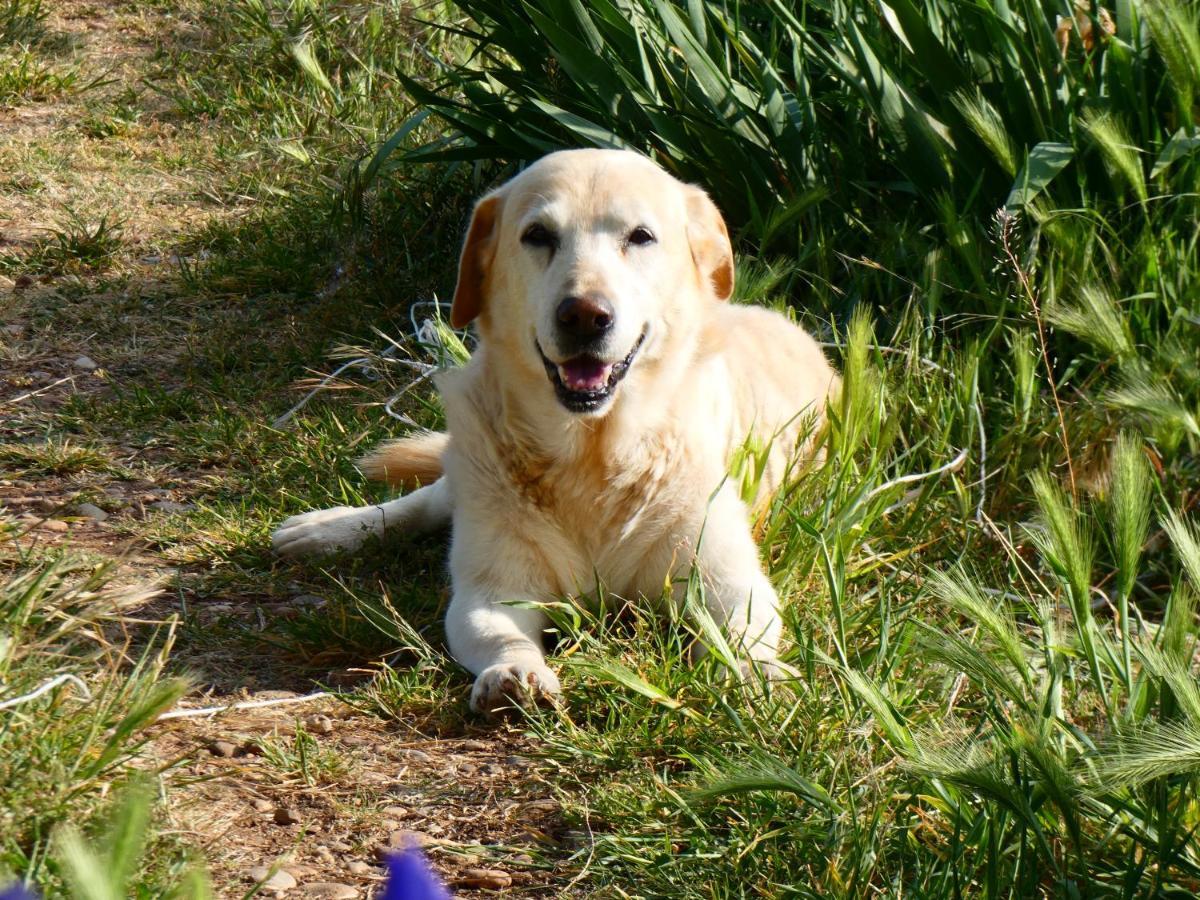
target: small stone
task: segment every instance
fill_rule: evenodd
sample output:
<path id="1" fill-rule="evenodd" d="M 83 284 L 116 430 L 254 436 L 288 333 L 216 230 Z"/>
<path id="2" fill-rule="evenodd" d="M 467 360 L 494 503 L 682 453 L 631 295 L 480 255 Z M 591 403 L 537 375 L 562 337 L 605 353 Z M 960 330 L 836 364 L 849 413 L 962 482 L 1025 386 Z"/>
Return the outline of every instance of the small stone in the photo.
<path id="1" fill-rule="evenodd" d="M 511 863 L 515 865 L 526 866 L 530 866 L 534 864 L 534 860 L 531 855 L 524 853 L 519 853 L 508 858 Z"/>
<path id="2" fill-rule="evenodd" d="M 193 509 L 193 505 L 180 503 L 170 500 L 157 500 L 148 504 L 149 508 L 158 511 L 170 514 L 175 514 L 185 512 Z"/>
<path id="3" fill-rule="evenodd" d="M 354 860 L 347 863 L 346 868 L 351 874 L 358 876 L 367 876 L 373 873 L 374 868 L 366 862 L 359 860 Z"/>
<path id="4" fill-rule="evenodd" d="M 398 751 L 400 756 L 412 762 L 428 762 L 432 761 L 432 757 L 426 752 L 416 749 L 410 749 L 406 748 Z"/>
<path id="5" fill-rule="evenodd" d="M 467 751 L 478 752 L 486 752 L 493 749 L 493 746 L 483 741 L 475 740 L 465 740 L 460 745 L 460 749 Z"/>
<path id="6" fill-rule="evenodd" d="M 327 715 L 311 715 L 305 718 L 304 723 L 306 730 L 311 733 L 325 735 L 333 733 L 335 729 L 333 722 Z"/>
<path id="7" fill-rule="evenodd" d="M 76 515 L 85 517 L 93 520 L 97 522 L 101 522 L 108 518 L 108 513 L 96 505 L 89 503 L 81 503 L 74 506 L 72 511 Z"/>
<path id="8" fill-rule="evenodd" d="M 551 799 L 543 799 L 541 800 L 536 800 L 526 803 L 523 808 L 526 813 L 535 813 L 550 814 L 560 811 L 560 803 Z"/>
<path id="9" fill-rule="evenodd" d="M 28 287 L 33 284 L 33 278 L 27 274 L 19 274 L 14 280 L 14 287 L 18 289 L 23 289 Z"/>
<path id="10" fill-rule="evenodd" d="M 376 858 L 381 862 L 385 862 L 397 850 L 412 847 L 422 848 L 429 846 L 432 842 L 428 835 L 418 832 L 405 829 L 401 829 L 390 834 L 386 842 L 377 847 L 375 852 Z"/>
<path id="11" fill-rule="evenodd" d="M 273 811 L 276 805 L 271 801 L 263 798 L 257 798 L 252 801 L 252 806 L 256 811 L 265 813 Z"/>
<path id="12" fill-rule="evenodd" d="M 392 819 L 401 820 L 407 818 L 410 814 L 410 810 L 402 806 L 388 806 L 381 809 L 380 812 L 382 815 Z"/>
<path id="13" fill-rule="evenodd" d="M 329 840 L 326 845 L 330 850 L 341 852 L 349 852 L 353 849 L 352 846 L 344 842 L 336 840 Z"/>
<path id="14" fill-rule="evenodd" d="M 72 363 L 73 367 L 87 371 L 93 371 L 100 367 L 93 359 L 85 355 L 80 355 Z"/>
<path id="15" fill-rule="evenodd" d="M 345 884 L 333 882 L 313 882 L 304 886 L 300 895 L 307 898 L 320 898 L 320 900 L 350 900 L 359 896 L 359 892 L 354 888 Z"/>
<path id="16" fill-rule="evenodd" d="M 323 598 L 312 594 L 301 594 L 292 598 L 291 602 L 294 606 L 306 608 L 322 608 L 327 605 L 327 601 Z"/>
<path id="17" fill-rule="evenodd" d="M 273 817 L 276 824 L 283 825 L 288 825 L 299 824 L 302 820 L 299 811 L 293 808 L 284 807 L 276 809 Z"/>
<path id="18" fill-rule="evenodd" d="M 334 854 L 328 847 L 322 846 L 318 846 L 315 851 L 318 858 L 326 865 L 332 865 L 337 862 Z"/>
<path id="19" fill-rule="evenodd" d="M 285 867 L 286 871 L 299 881 L 314 877 L 319 874 L 318 870 L 306 865 L 296 864 L 290 864 Z"/>
<path id="20" fill-rule="evenodd" d="M 508 873 L 500 870 L 476 868 L 469 868 L 462 871 L 455 880 L 456 886 L 481 889 L 500 890 L 511 886 L 512 878 Z"/>
<path id="21" fill-rule="evenodd" d="M 247 875 L 248 879 L 255 883 L 261 883 L 264 890 L 275 891 L 286 891 L 296 887 L 297 883 L 296 879 L 285 870 L 281 869 L 271 874 L 270 868 L 265 866 L 259 866 L 248 870 Z"/>
<path id="22" fill-rule="evenodd" d="M 208 745 L 209 752 L 214 756 L 222 758 L 233 758 L 237 752 L 237 746 L 229 741 L 217 740 Z"/>
<path id="23" fill-rule="evenodd" d="M 69 524 L 63 521 L 54 519 L 50 519 L 42 522 L 40 528 L 46 531 L 61 533 L 69 531 Z"/>

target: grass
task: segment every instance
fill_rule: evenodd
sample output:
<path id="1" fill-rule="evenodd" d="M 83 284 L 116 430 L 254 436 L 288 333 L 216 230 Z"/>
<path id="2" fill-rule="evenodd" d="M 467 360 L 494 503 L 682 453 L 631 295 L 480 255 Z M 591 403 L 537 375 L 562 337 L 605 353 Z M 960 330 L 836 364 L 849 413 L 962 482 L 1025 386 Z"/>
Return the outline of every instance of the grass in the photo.
<path id="1" fill-rule="evenodd" d="M 180 617 L 169 639 L 126 641 L 114 617 L 126 597 L 100 573 L 10 539 L 0 614 L 7 635 L 0 703 L 60 672 L 80 675 L 101 703 L 75 705 L 64 685 L 0 724 L 4 822 L 0 865 L 53 889 L 71 874 L 50 836 L 63 820 L 100 821 L 107 785 L 128 782 L 151 710 L 179 690 L 190 661 L 228 655 L 207 686 L 251 684 L 264 667 L 316 684 L 350 668 L 375 673 L 345 699 L 355 710 L 408 735 L 462 735 L 469 682 L 441 647 L 445 542 L 393 539 L 351 561 L 279 563 L 266 550 L 271 526 L 305 508 L 379 500 L 351 463 L 376 440 L 402 429 L 382 409 L 409 376 L 382 334 L 418 356 L 408 305 L 452 289 L 457 240 L 472 197 L 519 163 L 560 145 L 633 145 L 714 191 L 740 243 L 739 300 L 788 308 L 828 344 L 845 376 L 823 464 L 777 497 L 760 522 L 762 551 L 785 604 L 794 683 L 728 684 L 718 670 L 722 648 L 696 594 L 665 623 L 637 608 L 601 614 L 553 605 L 567 705 L 522 719 L 565 820 L 534 854 L 557 890 L 612 896 L 1184 897 L 1200 892 L 1196 802 L 1200 754 L 1196 603 L 1200 593 L 1200 257 L 1196 99 L 1200 86 L 1195 4 L 1133 2 L 1117 9 L 1115 34 L 1088 48 L 1073 37 L 1060 57 L 1049 6 L 873 5 L 463 2 L 430 7 L 246 0 L 214 7 L 170 0 L 173 27 L 145 60 L 145 82 L 76 98 L 80 132 L 92 142 L 154 155 L 207 215 L 154 240 L 175 269 L 147 278 L 139 216 L 87 196 L 44 238 L 2 252 L 0 275 L 37 274 L 47 291 L 11 307 L 33 337 L 5 358 L 46 360 L 99 333 L 109 379 L 60 401 L 28 405 L 0 448 L 0 475 L 84 491 L 140 478 L 186 497 L 193 509 L 111 524 L 172 567 Z M 272 784 L 294 791 L 333 790 L 358 770 L 301 726 L 259 739 Z M 0 34 L 35 66 L 75 66 L 44 49 L 52 21 L 37 2 L 0 5 Z M 191 856 L 147 814 L 148 851 L 130 878 L 163 893 L 185 878 Z M 360 358 L 283 426 L 273 423 L 319 375 Z M 441 421 L 435 398 L 407 394 L 402 410 L 427 427 Z M 27 153 L 30 185 L 55 177 Z M 322 598 L 317 607 L 289 608 L 298 590 Z M 169 800 L 189 787 L 158 772 Z M 205 606 L 233 598 L 238 609 L 213 617 Z M 694 643 L 709 644 L 711 660 L 689 663 Z"/>

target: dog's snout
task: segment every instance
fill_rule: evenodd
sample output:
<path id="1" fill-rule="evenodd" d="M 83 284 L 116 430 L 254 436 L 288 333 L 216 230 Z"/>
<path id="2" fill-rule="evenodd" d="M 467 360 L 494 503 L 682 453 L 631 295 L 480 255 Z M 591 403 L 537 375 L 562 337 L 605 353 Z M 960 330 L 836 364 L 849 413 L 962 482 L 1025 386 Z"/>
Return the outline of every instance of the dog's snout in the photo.
<path id="1" fill-rule="evenodd" d="M 594 295 L 585 296 L 568 296 L 558 306 L 556 315 L 560 330 L 574 340 L 584 342 L 596 340 L 604 336 L 615 324 L 615 312 L 611 303 L 605 298 Z"/>

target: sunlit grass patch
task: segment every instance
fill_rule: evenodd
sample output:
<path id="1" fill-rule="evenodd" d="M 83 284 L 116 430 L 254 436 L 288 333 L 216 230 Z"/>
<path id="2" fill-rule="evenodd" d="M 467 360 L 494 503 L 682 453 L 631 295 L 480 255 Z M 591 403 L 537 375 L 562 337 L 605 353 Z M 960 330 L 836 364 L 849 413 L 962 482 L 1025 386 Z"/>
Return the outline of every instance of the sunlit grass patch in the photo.
<path id="1" fill-rule="evenodd" d="M 77 443 L 66 437 L 49 436 L 43 441 L 33 441 L 21 443 L 0 443 L 0 468 L 19 475 L 74 475 L 84 473 L 120 472 L 123 468 L 113 459 L 110 450 L 101 446 Z"/>
<path id="2" fill-rule="evenodd" d="M 0 47 L 0 103 L 11 106 L 54 100 L 86 89 L 92 86 L 75 66 L 48 59 L 38 50 L 25 47 Z"/>
<path id="3" fill-rule="evenodd" d="M 68 209 L 60 219 L 58 225 L 21 252 L 0 252 L 0 272 L 29 275 L 99 273 L 110 267 L 123 246 L 123 224 L 119 218 L 108 212 L 91 224 L 73 210 Z"/>
<path id="4" fill-rule="evenodd" d="M 146 741 L 146 728 L 187 689 L 185 680 L 161 677 L 171 639 L 170 627 L 148 643 L 135 647 L 120 627 L 156 592 L 146 587 L 113 585 L 111 565 L 83 565 L 66 556 L 32 557 L 14 542 L 14 530 L 0 521 L 0 868 L 23 872 L 46 886 L 60 884 L 61 868 L 46 859 L 54 827 L 64 822 L 85 823 L 93 818 L 106 791 L 126 778 Z"/>

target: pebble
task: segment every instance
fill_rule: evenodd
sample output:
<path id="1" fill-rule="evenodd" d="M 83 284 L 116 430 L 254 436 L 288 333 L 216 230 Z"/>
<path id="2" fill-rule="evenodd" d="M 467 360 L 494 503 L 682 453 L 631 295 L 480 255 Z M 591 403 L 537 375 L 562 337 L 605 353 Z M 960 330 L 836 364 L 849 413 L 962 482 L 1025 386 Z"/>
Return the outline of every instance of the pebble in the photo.
<path id="1" fill-rule="evenodd" d="M 93 359 L 85 355 L 81 355 L 73 361 L 72 365 L 76 368 L 82 369 L 86 371 L 93 371 L 100 367 L 98 365 Z"/>
<path id="2" fill-rule="evenodd" d="M 326 735 L 333 733 L 335 729 L 332 721 L 329 716 L 317 714 L 306 717 L 304 721 L 305 728 L 311 733 Z"/>
<path id="3" fill-rule="evenodd" d="M 487 742 L 476 740 L 465 740 L 460 745 L 460 749 L 467 751 L 482 752 L 486 752 L 493 749 L 493 745 L 488 744 Z"/>
<path id="4" fill-rule="evenodd" d="M 352 875 L 365 876 L 372 874 L 374 869 L 371 865 L 360 860 L 354 860 L 346 864 L 347 869 Z"/>
<path id="5" fill-rule="evenodd" d="M 540 800 L 535 800 L 524 804 L 524 811 L 528 813 L 554 813 L 560 811 L 560 805 L 557 801 L 550 799 L 544 799 Z"/>
<path id="6" fill-rule="evenodd" d="M 359 896 L 359 892 L 354 888 L 345 884 L 333 882 L 313 882 L 304 886 L 301 892 L 301 896 L 309 898 L 320 898 L 320 900 L 350 900 Z"/>
<path id="7" fill-rule="evenodd" d="M 429 836 L 423 833 L 405 829 L 401 829 L 390 834 L 386 842 L 377 847 L 375 853 L 377 859 L 381 862 L 385 862 L 396 850 L 408 847 L 416 847 L 420 848 L 428 846 L 431 842 Z"/>
<path id="8" fill-rule="evenodd" d="M 194 508 L 192 505 L 180 503 L 170 500 L 157 500 L 148 504 L 151 509 L 171 514 L 186 512 Z"/>
<path id="9" fill-rule="evenodd" d="M 69 524 L 60 520 L 50 519 L 41 523 L 40 528 L 46 531 L 61 533 L 69 531 Z"/>
<path id="10" fill-rule="evenodd" d="M 293 808 L 286 807 L 277 809 L 274 814 L 274 820 L 276 824 L 283 825 L 289 825 L 298 824 L 302 821 L 299 811 Z"/>
<path id="11" fill-rule="evenodd" d="M 280 869 L 268 878 L 271 869 L 266 866 L 259 866 L 249 870 L 246 875 L 251 881 L 262 884 L 263 889 L 274 891 L 285 891 L 297 887 L 297 880 L 285 870 Z"/>
<path id="12" fill-rule="evenodd" d="M 458 774 L 465 775 L 472 775 L 478 773 L 478 766 L 469 762 L 465 762 L 458 765 L 457 770 Z"/>
<path id="13" fill-rule="evenodd" d="M 474 868 L 469 868 L 462 871 L 455 880 L 455 884 L 462 887 L 497 890 L 503 889 L 511 886 L 512 878 L 508 873 L 501 870 Z"/>
<path id="14" fill-rule="evenodd" d="M 292 604 L 299 607 L 314 608 L 322 608 L 327 605 L 327 601 L 323 598 L 312 594 L 300 594 L 290 599 Z"/>
<path id="15" fill-rule="evenodd" d="M 108 518 L 109 514 L 99 507 L 90 503 L 81 503 L 74 506 L 72 511 L 77 515 L 91 519 L 97 522 L 101 522 Z"/>
<path id="16" fill-rule="evenodd" d="M 237 751 L 237 745 L 227 741 L 220 740 L 209 743 L 208 749 L 212 755 L 222 758 L 231 758 L 235 756 Z"/>
<path id="17" fill-rule="evenodd" d="M 329 840 L 326 845 L 328 849 L 340 852 L 348 852 L 352 850 L 352 846 L 344 842 L 335 840 Z"/>
<path id="18" fill-rule="evenodd" d="M 274 810 L 275 805 L 272 801 L 262 798 L 258 798 L 252 801 L 252 805 L 255 810 L 259 812 L 269 812 Z"/>
<path id="19" fill-rule="evenodd" d="M 394 819 L 406 819 L 410 814 L 410 810 L 402 806 L 386 806 L 380 810 L 381 815 Z"/>

